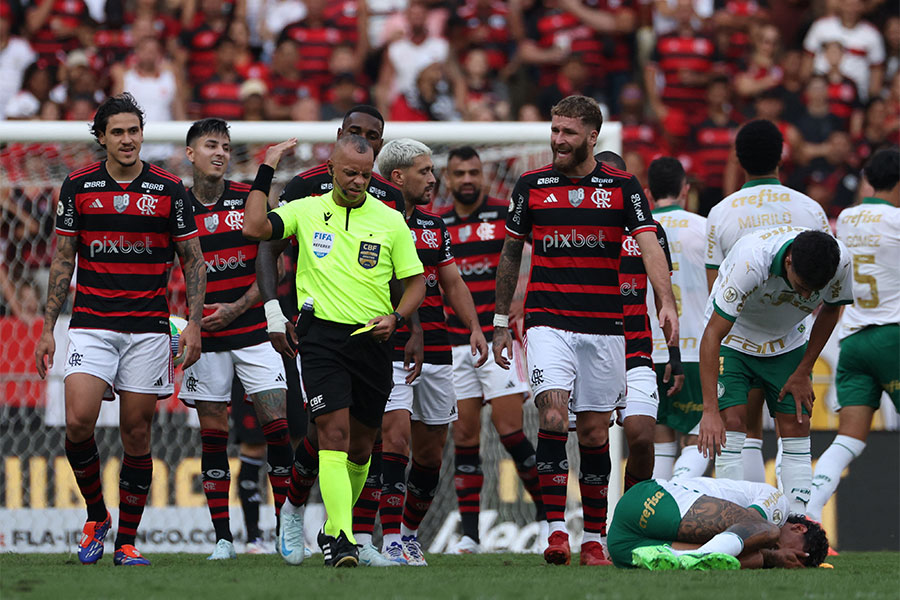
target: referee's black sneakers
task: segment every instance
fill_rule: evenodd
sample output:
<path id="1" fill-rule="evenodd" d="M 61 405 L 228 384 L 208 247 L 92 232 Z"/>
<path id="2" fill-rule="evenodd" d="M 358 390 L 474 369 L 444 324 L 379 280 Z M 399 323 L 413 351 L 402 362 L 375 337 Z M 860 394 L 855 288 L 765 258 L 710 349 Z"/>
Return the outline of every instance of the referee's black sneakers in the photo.
<path id="1" fill-rule="evenodd" d="M 319 533 L 317 537 L 317 542 L 324 555 L 324 562 L 325 566 L 341 567 L 354 567 L 358 566 L 358 549 L 356 545 L 349 541 L 344 531 L 341 531 L 337 538 L 325 534 L 324 527 Z"/>

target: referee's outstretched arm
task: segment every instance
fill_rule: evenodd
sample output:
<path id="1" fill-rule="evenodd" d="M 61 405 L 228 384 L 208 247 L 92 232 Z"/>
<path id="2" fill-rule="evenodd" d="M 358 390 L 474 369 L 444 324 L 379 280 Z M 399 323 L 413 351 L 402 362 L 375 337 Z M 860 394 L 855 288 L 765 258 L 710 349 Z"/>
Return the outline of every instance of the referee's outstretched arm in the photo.
<path id="1" fill-rule="evenodd" d="M 252 240 L 269 240 L 272 235 L 272 227 L 267 217 L 268 203 L 268 193 L 275 170 L 283 154 L 297 144 L 296 137 L 267 148 L 264 162 L 260 165 L 257 175 L 247 199 L 244 212 L 243 236 Z"/>

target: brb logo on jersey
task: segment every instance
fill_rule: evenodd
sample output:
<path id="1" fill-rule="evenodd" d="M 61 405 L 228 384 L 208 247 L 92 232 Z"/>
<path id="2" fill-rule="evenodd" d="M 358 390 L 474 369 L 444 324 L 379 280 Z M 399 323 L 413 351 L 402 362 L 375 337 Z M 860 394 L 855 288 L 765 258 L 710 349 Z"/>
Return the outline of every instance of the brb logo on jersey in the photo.
<path id="1" fill-rule="evenodd" d="M 135 241 L 126 240 L 124 236 L 120 235 L 117 239 L 109 238 L 105 235 L 102 240 L 92 240 L 88 249 L 92 258 L 97 254 L 151 254 L 151 238 L 145 235 L 143 240 Z"/>
<path id="2" fill-rule="evenodd" d="M 599 229 L 596 235 L 592 234 L 584 235 L 573 229 L 569 232 L 560 232 L 556 230 L 551 234 L 545 235 L 542 240 L 544 251 L 555 248 L 580 248 L 584 247 L 591 248 L 605 248 L 603 241 L 605 238 L 604 232 Z"/>
<path id="3" fill-rule="evenodd" d="M 149 194 L 144 194 L 137 200 L 137 206 L 141 213 L 146 216 L 154 216 L 156 208 L 159 199 Z"/>

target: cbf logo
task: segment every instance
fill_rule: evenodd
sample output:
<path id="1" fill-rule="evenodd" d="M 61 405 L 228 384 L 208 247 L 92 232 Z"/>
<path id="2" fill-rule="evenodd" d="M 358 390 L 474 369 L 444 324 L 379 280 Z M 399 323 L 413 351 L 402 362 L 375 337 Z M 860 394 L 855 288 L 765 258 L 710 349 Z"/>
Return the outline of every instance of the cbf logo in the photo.
<path id="1" fill-rule="evenodd" d="M 154 216 L 158 199 L 150 194 L 144 194 L 137 200 L 137 206 L 141 213 L 146 216 Z"/>
<path id="2" fill-rule="evenodd" d="M 611 204 L 610 200 L 612 193 L 611 191 L 601 188 L 596 188 L 590 198 L 597 208 L 610 208 Z"/>
<path id="3" fill-rule="evenodd" d="M 358 262 L 363 268 L 368 269 L 374 268 L 378 263 L 380 252 L 380 244 L 362 241 L 364 242 L 360 242 L 358 257 Z"/>

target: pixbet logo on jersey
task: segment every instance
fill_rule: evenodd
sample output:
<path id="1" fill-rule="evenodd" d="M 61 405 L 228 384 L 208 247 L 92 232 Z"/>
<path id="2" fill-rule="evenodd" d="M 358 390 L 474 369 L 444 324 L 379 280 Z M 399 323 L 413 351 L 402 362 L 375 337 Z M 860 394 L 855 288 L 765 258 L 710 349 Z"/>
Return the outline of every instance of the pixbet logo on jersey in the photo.
<path id="1" fill-rule="evenodd" d="M 560 232 L 556 230 L 551 234 L 547 234 L 542 238 L 543 248 L 544 251 L 555 248 L 580 248 L 584 247 L 591 248 L 605 248 L 603 241 L 605 238 L 603 231 L 599 229 L 596 235 L 592 234 L 585 235 L 577 232 L 574 228 L 569 232 Z"/>
<path id="2" fill-rule="evenodd" d="M 224 271 L 227 269 L 233 269 L 246 266 L 245 260 L 246 256 L 243 252 L 239 250 L 236 256 L 232 256 L 227 258 L 223 258 L 216 254 L 209 260 L 203 259 L 206 265 L 207 273 L 219 271 Z"/>
<path id="3" fill-rule="evenodd" d="M 148 236 L 144 236 L 143 240 L 134 241 L 126 240 L 123 234 L 116 239 L 104 236 L 102 240 L 92 240 L 89 246 L 89 251 L 92 258 L 97 254 L 105 253 L 112 254 L 151 254 L 151 238 Z"/>

